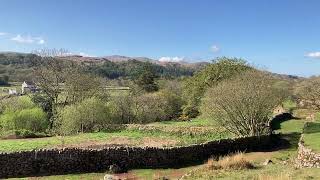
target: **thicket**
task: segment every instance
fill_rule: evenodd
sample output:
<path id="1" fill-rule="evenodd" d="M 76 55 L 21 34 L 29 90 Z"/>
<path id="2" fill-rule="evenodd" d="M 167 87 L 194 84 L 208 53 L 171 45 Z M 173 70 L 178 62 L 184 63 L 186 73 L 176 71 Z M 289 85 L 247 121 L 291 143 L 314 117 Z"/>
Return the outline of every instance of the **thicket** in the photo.
<path id="1" fill-rule="evenodd" d="M 48 122 L 46 113 L 42 109 L 38 107 L 33 103 L 29 97 L 25 96 L 23 97 L 17 97 L 8 99 L 2 101 L 1 106 L 1 111 L 2 113 L 0 117 L 0 127 L 2 136 L 13 135 L 30 136 L 28 135 L 40 133 L 45 133 L 48 127 Z"/>

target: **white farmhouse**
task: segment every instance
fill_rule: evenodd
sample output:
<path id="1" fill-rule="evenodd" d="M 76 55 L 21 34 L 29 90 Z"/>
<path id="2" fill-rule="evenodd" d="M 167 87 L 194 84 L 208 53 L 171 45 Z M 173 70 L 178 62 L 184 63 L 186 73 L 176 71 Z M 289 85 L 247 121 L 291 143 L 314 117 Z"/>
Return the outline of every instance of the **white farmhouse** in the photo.
<path id="1" fill-rule="evenodd" d="M 28 93 L 29 92 L 33 93 L 37 91 L 37 87 L 36 86 L 33 82 L 28 81 L 24 81 L 21 88 L 21 93 L 24 94 Z"/>

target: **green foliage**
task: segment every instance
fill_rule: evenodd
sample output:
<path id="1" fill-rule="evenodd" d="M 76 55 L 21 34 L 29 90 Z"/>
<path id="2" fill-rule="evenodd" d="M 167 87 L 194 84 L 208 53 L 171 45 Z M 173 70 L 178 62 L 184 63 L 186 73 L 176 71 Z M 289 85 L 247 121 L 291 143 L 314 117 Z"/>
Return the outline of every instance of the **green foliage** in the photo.
<path id="1" fill-rule="evenodd" d="M 218 58 L 214 60 L 211 64 L 207 65 L 204 69 L 198 72 L 193 76 L 185 80 L 183 87 L 183 93 L 184 99 L 188 102 L 184 107 L 184 114 L 192 118 L 199 114 L 199 106 L 202 98 L 204 94 L 207 89 L 216 85 L 220 82 L 224 80 L 228 79 L 242 72 L 252 69 L 244 60 L 235 58 L 231 58 L 221 57 L 223 58 Z"/>
<path id="2" fill-rule="evenodd" d="M 108 103 L 108 107 L 110 108 L 110 112 L 114 121 L 125 124 L 130 123 L 134 123 L 135 117 L 133 109 L 134 104 L 133 100 L 135 99 L 130 95 L 124 95 L 126 94 L 122 95 L 112 96 L 109 102 Z"/>
<path id="3" fill-rule="evenodd" d="M 28 109 L 36 107 L 36 105 L 31 101 L 30 97 L 26 96 L 21 96 L 19 97 L 15 97 L 4 99 L 1 101 L 0 108 L 0 112 L 13 112 L 20 111 L 24 109 Z"/>
<path id="4" fill-rule="evenodd" d="M 121 62 L 114 62 L 107 60 L 106 60 L 101 64 L 93 64 L 89 66 L 89 70 L 94 73 L 111 79 L 120 78 L 120 77 L 133 79 L 139 75 L 145 68 L 146 67 L 150 67 L 155 75 L 162 78 L 168 78 L 184 76 L 191 76 L 196 70 L 201 68 L 201 66 L 200 65 L 193 67 L 187 67 L 179 64 L 171 63 L 166 64 L 166 66 L 157 65 L 150 62 L 139 61 L 134 59 L 129 60 Z"/>
<path id="5" fill-rule="evenodd" d="M 29 131 L 34 133 L 41 132 L 45 132 L 48 126 L 48 123 L 47 118 L 45 112 L 43 112 L 41 108 L 35 107 L 33 108 L 26 109 L 14 111 L 7 111 L 2 115 L 0 117 L 0 126 L 2 130 L 2 131 L 6 132 L 13 131 L 19 132 L 20 131 Z"/>
<path id="6" fill-rule="evenodd" d="M 15 129 L 22 129 L 29 130 L 32 132 L 43 132 L 47 129 L 48 125 L 48 123 L 46 115 L 41 108 L 35 107 L 37 108 L 28 109 L 24 109 L 17 113 L 15 119 Z"/>
<path id="7" fill-rule="evenodd" d="M 151 70 L 146 69 L 142 72 L 140 73 L 135 81 L 137 85 L 143 89 L 144 91 L 149 92 L 153 92 L 158 90 L 159 88 L 155 81 L 156 76 L 154 74 Z"/>
<path id="8" fill-rule="evenodd" d="M 108 105 L 111 109 L 112 117 L 115 121 L 123 123 L 145 123 L 159 121 L 163 121 L 177 118 L 181 113 L 183 101 L 180 95 L 180 90 L 175 83 L 171 82 L 166 84 L 166 88 L 159 91 L 158 92 L 148 93 L 134 92 L 137 90 L 132 90 L 131 94 L 119 94 L 111 97 Z"/>
<path id="9" fill-rule="evenodd" d="M 289 98 L 290 99 L 286 99 L 282 104 L 284 109 L 288 111 L 288 112 L 292 112 L 293 110 L 297 108 L 297 106 L 296 102 Z"/>
<path id="10" fill-rule="evenodd" d="M 167 89 L 154 93 L 150 93 L 141 95 L 135 98 L 134 99 L 134 104 L 133 108 L 135 116 L 135 118 L 134 122 L 141 123 L 145 123 L 159 121 L 164 121 L 176 118 L 180 115 L 181 111 L 182 103 L 181 97 L 180 97 L 174 93 Z"/>
<path id="11" fill-rule="evenodd" d="M 110 124 L 114 123 L 111 118 L 109 109 L 105 103 L 100 100 L 96 98 L 90 98 L 82 101 L 73 105 L 66 106 L 65 108 L 61 110 L 60 115 L 60 123 L 62 123 L 58 126 L 59 130 L 59 133 L 64 135 L 88 132 L 92 132 L 102 130 Z"/>
<path id="12" fill-rule="evenodd" d="M 12 81 L 18 81 L 31 80 L 32 75 L 32 71 L 30 67 L 33 59 L 37 57 L 36 56 L 31 54 L 15 53 L 0 53 L 0 74 L 1 78 L 0 83 L 1 85 L 1 82 L 7 84 L 9 78 Z"/>
<path id="13" fill-rule="evenodd" d="M 37 132 L 45 132 L 48 126 L 47 116 L 45 112 L 40 108 L 35 105 L 28 96 L 22 96 L 20 97 L 14 97 L 7 99 L 2 100 L 1 107 L 1 112 L 3 113 L 0 117 L 0 126 L 3 132 L 16 131 L 16 132 L 21 131 L 28 131 L 36 133 Z"/>
<path id="14" fill-rule="evenodd" d="M 209 89 L 205 95 L 201 109 L 203 115 L 216 121 L 230 132 L 238 136 L 259 136 L 265 134 L 270 133 L 270 129 L 269 125 L 272 115 L 273 109 L 281 103 L 285 97 L 285 93 L 272 86 L 272 78 L 267 75 L 267 74 L 255 71 L 249 71 L 237 77 L 227 81 L 222 82 L 216 86 Z"/>

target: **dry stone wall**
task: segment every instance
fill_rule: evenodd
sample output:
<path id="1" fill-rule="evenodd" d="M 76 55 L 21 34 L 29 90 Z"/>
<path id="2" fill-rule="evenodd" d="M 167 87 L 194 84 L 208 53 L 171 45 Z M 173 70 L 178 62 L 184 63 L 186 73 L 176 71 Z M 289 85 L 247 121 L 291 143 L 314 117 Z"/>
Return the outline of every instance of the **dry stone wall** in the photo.
<path id="1" fill-rule="evenodd" d="M 274 147 L 279 141 L 279 137 L 275 135 L 270 136 L 254 137 L 247 137 L 235 139 L 227 139 L 189 146 L 166 148 L 157 148 L 147 147 L 143 148 L 137 147 L 123 147 L 99 149 L 63 149 L 41 150 L 7 153 L 0 153 L 0 178 L 36 176 L 41 175 L 51 175 L 77 173 L 104 172 L 111 166 L 115 165 L 125 170 L 136 168 L 167 168 L 181 166 L 189 163 L 202 162 L 212 156 L 224 155 L 232 152 L 241 151 L 256 151 L 267 150 Z"/>
<path id="2" fill-rule="evenodd" d="M 313 152 L 312 149 L 305 147 L 302 141 L 299 142 L 298 152 L 298 156 L 296 162 L 296 166 L 302 168 L 302 167 L 315 168 L 320 168 L 320 153 Z"/>

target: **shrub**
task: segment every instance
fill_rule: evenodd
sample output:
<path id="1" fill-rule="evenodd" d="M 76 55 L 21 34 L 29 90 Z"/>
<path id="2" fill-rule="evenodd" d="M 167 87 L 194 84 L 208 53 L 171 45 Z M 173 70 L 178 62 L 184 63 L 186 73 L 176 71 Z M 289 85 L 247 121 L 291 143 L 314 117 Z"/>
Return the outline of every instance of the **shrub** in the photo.
<path id="1" fill-rule="evenodd" d="M 134 105 L 133 109 L 135 116 L 135 122 L 138 123 L 146 123 L 166 120 L 167 117 L 165 113 L 166 103 L 164 97 L 159 96 L 158 93 L 147 93 L 149 94 L 144 94 L 135 98 L 134 99 Z"/>
<path id="2" fill-rule="evenodd" d="M 181 98 L 175 94 L 167 90 L 163 90 L 155 93 L 150 93 L 141 95 L 135 98 L 134 99 L 133 109 L 135 117 L 135 122 L 140 123 L 146 123 L 150 122 L 170 120 L 171 119 L 178 118 L 181 112 L 181 108 L 182 104 Z"/>
<path id="3" fill-rule="evenodd" d="M 23 130 L 22 129 L 31 131 L 32 132 L 43 132 L 47 129 L 48 125 L 46 114 L 41 108 L 37 108 L 36 106 L 36 108 L 20 110 L 22 111 L 18 112 L 15 118 L 15 128 L 19 130 Z"/>
<path id="4" fill-rule="evenodd" d="M 2 100 L 1 103 L 0 108 L 1 112 L 13 112 L 20 111 L 24 109 L 28 109 L 36 107 L 36 106 L 31 100 L 28 96 L 21 96 L 17 97 L 14 97 Z"/>
<path id="5" fill-rule="evenodd" d="M 116 122 L 125 124 L 129 123 L 133 123 L 135 118 L 133 110 L 133 100 L 132 96 L 128 95 L 121 95 L 117 96 L 113 96 L 108 104 L 109 109 L 110 107 L 110 112 L 113 120 Z"/>
<path id="6" fill-rule="evenodd" d="M 264 73 L 254 71 L 250 71 L 228 81 L 223 82 L 207 91 L 201 107 L 201 111 L 203 115 L 216 121 L 222 126 L 230 132 L 238 136 L 258 136 L 270 133 L 270 128 L 269 124 L 271 120 L 273 109 L 283 101 L 285 93 L 279 89 L 272 87 L 273 80 L 270 76 Z"/>
<path id="7" fill-rule="evenodd" d="M 207 167 L 212 170 L 224 169 L 225 170 L 238 170 L 249 169 L 253 169 L 255 168 L 253 164 L 245 159 L 244 154 L 242 153 L 237 153 L 232 155 L 226 156 L 221 158 L 217 161 L 210 159 L 207 164 Z"/>
<path id="8" fill-rule="evenodd" d="M 24 109 L 20 111 L 6 111 L 0 118 L 0 125 L 3 131 L 13 131 L 17 132 L 22 131 L 28 131 L 34 133 L 41 132 L 45 132 L 48 126 L 48 122 L 47 120 L 46 113 L 41 110 L 43 109 L 35 107 L 34 108 L 28 109 Z"/>
<path id="9" fill-rule="evenodd" d="M 110 124 L 114 123 L 110 117 L 110 113 L 109 109 L 106 104 L 100 100 L 96 98 L 90 98 L 82 101 L 76 104 L 68 106 L 61 110 L 60 115 L 60 120 L 59 133 L 65 135 L 88 132 L 92 132 L 101 130 Z"/>

